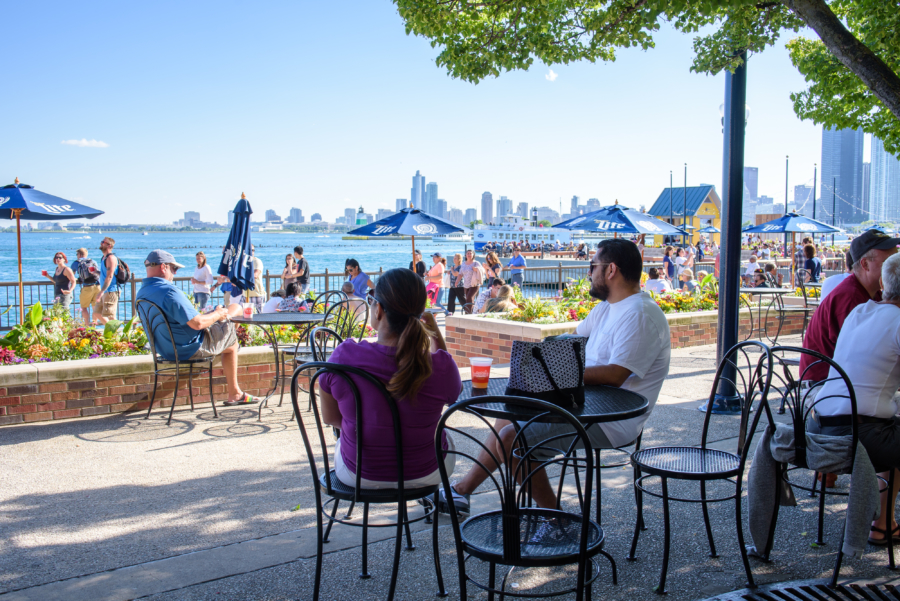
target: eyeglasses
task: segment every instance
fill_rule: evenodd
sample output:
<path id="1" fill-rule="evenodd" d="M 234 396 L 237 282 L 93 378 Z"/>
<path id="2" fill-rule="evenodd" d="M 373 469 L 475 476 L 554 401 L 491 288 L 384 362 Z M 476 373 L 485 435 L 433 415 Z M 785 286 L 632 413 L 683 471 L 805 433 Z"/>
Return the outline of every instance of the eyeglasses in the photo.
<path id="1" fill-rule="evenodd" d="M 589 263 L 589 274 L 593 272 L 595 266 L 608 265 L 613 264 L 610 262 L 593 262 Z"/>
<path id="2" fill-rule="evenodd" d="M 381 302 L 374 295 L 368 295 L 366 298 L 366 302 L 371 309 L 375 303 L 381 304 Z"/>

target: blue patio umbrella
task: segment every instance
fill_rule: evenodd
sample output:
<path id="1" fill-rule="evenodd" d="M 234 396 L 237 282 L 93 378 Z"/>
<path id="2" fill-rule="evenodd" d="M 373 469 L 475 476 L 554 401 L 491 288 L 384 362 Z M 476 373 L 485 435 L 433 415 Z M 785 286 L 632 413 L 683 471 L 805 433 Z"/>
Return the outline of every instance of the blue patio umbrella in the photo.
<path id="1" fill-rule="evenodd" d="M 794 236 L 797 232 L 813 234 L 818 233 L 840 233 L 842 230 L 813 219 L 792 212 L 784 215 L 774 220 L 761 224 L 747 228 L 743 231 L 754 233 L 779 234 L 787 233 L 791 234 L 792 250 L 792 257 L 794 254 L 795 243 Z M 791 276 L 793 286 L 794 269 L 791 269 Z"/>
<path id="2" fill-rule="evenodd" d="M 883 226 L 875 224 L 868 227 L 862 231 L 875 230 L 885 233 L 888 233 L 888 229 Z"/>
<path id="3" fill-rule="evenodd" d="M 255 290 L 251 247 L 250 216 L 253 211 L 243 192 L 241 199 L 234 208 L 232 228 L 225 246 L 220 264 L 217 273 L 227 277 L 232 284 L 244 290 Z"/>
<path id="4" fill-rule="evenodd" d="M 349 231 L 347 234 L 371 236 L 410 235 L 412 243 L 412 263 L 415 270 L 415 235 L 428 236 L 465 231 L 463 227 L 415 208 L 404 208 L 399 212 L 385 218 Z"/>
<path id="5" fill-rule="evenodd" d="M 21 184 L 16 177 L 14 184 L 0 187 L 0 219 L 16 219 L 18 256 L 19 310 L 19 323 L 24 323 L 24 305 L 22 275 L 21 240 L 21 219 L 32 220 L 55 220 L 81 218 L 93 219 L 105 212 L 35 190 L 33 186 Z"/>
<path id="6" fill-rule="evenodd" d="M 708 233 L 712 234 L 721 233 L 719 229 L 713 226 L 708 226 L 701 229 L 697 230 L 697 233 Z"/>
<path id="7" fill-rule="evenodd" d="M 573 230 L 583 230 L 587 232 L 599 232 L 619 234 L 643 234 L 681 236 L 688 235 L 686 231 L 659 220 L 652 216 L 620 205 L 614 204 L 552 226 L 552 227 Z"/>

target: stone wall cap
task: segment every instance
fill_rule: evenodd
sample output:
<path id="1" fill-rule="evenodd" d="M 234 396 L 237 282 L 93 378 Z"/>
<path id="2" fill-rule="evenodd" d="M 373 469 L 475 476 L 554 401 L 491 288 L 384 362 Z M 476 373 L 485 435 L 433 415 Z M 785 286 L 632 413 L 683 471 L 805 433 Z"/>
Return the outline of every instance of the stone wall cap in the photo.
<path id="1" fill-rule="evenodd" d="M 37 366 L 40 364 L 25 364 L 0 366 L 0 387 L 5 387 L 9 386 L 35 384 L 38 382 L 38 371 Z"/>

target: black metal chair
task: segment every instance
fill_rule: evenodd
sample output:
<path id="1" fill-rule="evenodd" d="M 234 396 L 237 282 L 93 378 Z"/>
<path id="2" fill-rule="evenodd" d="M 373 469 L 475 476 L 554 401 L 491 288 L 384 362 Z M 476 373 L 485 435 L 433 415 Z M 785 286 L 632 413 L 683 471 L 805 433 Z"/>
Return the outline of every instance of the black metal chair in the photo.
<path id="1" fill-rule="evenodd" d="M 819 496 L 817 534 L 816 545 L 826 546 L 823 536 L 826 495 L 847 497 L 849 493 L 836 490 L 828 490 L 824 473 L 821 478 L 821 485 L 817 491 L 817 479 L 820 473 L 808 466 L 805 450 L 805 437 L 807 421 L 816 405 L 824 400 L 838 398 L 847 399 L 850 407 L 850 432 L 851 440 L 847 460 L 849 466 L 853 466 L 857 447 L 858 435 L 856 395 L 851 381 L 842 368 L 832 359 L 818 352 L 800 347 L 779 346 L 771 349 L 775 363 L 772 390 L 782 395 L 782 406 L 787 406 L 795 432 L 796 459 L 792 466 L 782 465 L 781 477 L 792 486 L 809 492 L 811 497 Z M 801 384 L 807 371 L 817 364 L 825 364 L 829 369 L 829 377 L 803 388 Z M 813 361 L 795 378 L 792 368 L 800 363 L 793 358 L 783 358 L 782 352 L 809 356 Z M 790 473 L 799 469 L 811 469 L 813 473 L 811 486 L 803 486 L 790 479 Z M 841 381 L 847 393 L 821 396 L 820 392 L 827 382 Z M 830 586 L 836 586 L 843 557 L 843 530 Z M 889 559 L 889 569 L 896 569 L 893 547 L 893 536 L 886 536 Z M 767 559 L 773 544 L 775 522 L 773 518 L 768 541 L 762 557 Z M 890 476 L 885 484 L 891 489 L 894 485 L 894 470 L 890 470 Z M 888 507 L 887 525 L 893 521 L 893 507 Z M 877 472 L 889 470 L 876 467 Z M 836 375 L 832 377 L 832 367 Z"/>
<path id="2" fill-rule="evenodd" d="M 388 597 L 389 601 L 394 598 L 404 528 L 407 540 L 407 550 L 414 550 L 409 525 L 424 520 L 432 523 L 432 538 L 435 570 L 440 596 L 446 596 L 441 571 L 438 544 L 438 485 L 409 489 L 404 486 L 404 455 L 399 412 L 396 403 L 380 381 L 362 370 L 349 366 L 317 361 L 298 366 L 292 375 L 291 398 L 315 486 L 317 530 L 317 553 L 313 600 L 319 599 L 324 549 L 334 522 L 362 528 L 362 579 L 370 578 L 368 571 L 368 527 L 396 527 L 395 548 Z M 356 486 L 347 486 L 337 477 L 327 450 L 324 424 L 315 395 L 316 381 L 324 374 L 330 374 L 344 381 L 352 391 L 356 410 Z M 361 396 L 357 385 L 357 381 L 365 381 L 378 389 L 392 419 L 396 457 L 398 489 L 365 489 L 360 486 L 363 467 L 367 462 L 363 449 L 366 443 Z M 310 375 L 309 389 L 313 412 L 313 423 L 307 425 L 299 409 L 298 380 L 303 373 Z M 370 504 L 395 504 L 397 508 L 396 524 L 369 524 L 369 508 Z M 362 524 L 353 523 L 349 512 L 345 518 L 335 518 L 341 501 L 363 504 Z M 419 501 L 424 507 L 424 515 L 411 519 L 408 514 L 407 503 Z M 366 399 L 367 403 L 377 403 L 379 399 Z"/>
<path id="3" fill-rule="evenodd" d="M 593 453 L 587 433 L 576 418 L 558 406 L 534 399 L 505 396 L 488 396 L 457 402 L 446 411 L 438 424 L 435 440 L 436 453 L 442 453 L 441 442 L 444 432 L 468 439 L 489 455 L 492 462 L 500 467 L 488 479 L 499 496 L 500 508 L 470 517 L 461 524 L 451 495 L 449 475 L 444 464 L 439 462 L 442 483 L 448 504 L 456 545 L 460 584 L 460 599 L 466 599 L 468 582 L 488 592 L 488 598 L 493 599 L 495 594 L 519 597 L 550 597 L 574 592 L 580 601 L 599 574 L 599 567 L 594 557 L 603 550 L 604 534 L 600 526 L 589 518 L 594 468 Z M 530 482 L 538 471 L 563 462 L 572 463 L 585 470 L 585 486 L 578 513 L 526 506 Z M 545 567 L 577 564 L 576 582 L 572 588 L 546 593 L 515 593 L 505 588 L 512 571 L 518 567 Z M 518 430 L 508 449 L 490 422 L 471 405 L 500 401 L 511 409 L 534 417 L 516 424 Z M 498 442 L 491 448 L 468 432 L 447 424 L 457 414 L 468 414 L 487 426 L 489 439 Z M 544 438 L 533 431 L 533 425 L 547 420 L 565 423 L 571 428 L 571 433 Z M 479 582 L 466 573 L 466 562 L 473 557 L 489 563 L 489 575 L 487 584 Z M 497 589 L 496 564 L 510 567 Z M 485 470 L 484 464 L 461 449 L 451 452 L 471 460 Z M 502 448 L 502 457 L 495 454 L 493 448 Z M 457 442 L 457 450 L 464 446 Z"/>
<path id="4" fill-rule="evenodd" d="M 348 295 L 341 290 L 333 290 L 329 291 L 326 291 L 316 296 L 313 302 L 313 310 L 320 309 L 326 311 L 333 303 L 348 299 Z"/>
<path id="5" fill-rule="evenodd" d="M 213 392 L 213 363 L 215 358 L 201 359 L 179 358 L 178 349 L 173 343 L 174 338 L 169 324 L 159 306 L 149 300 L 141 299 L 136 304 L 137 313 L 147 336 L 154 364 L 154 376 L 153 389 L 147 414 L 145 420 L 150 417 L 155 400 L 159 375 L 174 376 L 175 382 L 172 404 L 167 422 L 170 425 L 178 395 L 178 389 L 183 366 L 188 366 L 188 388 L 191 410 L 194 410 L 192 386 L 194 373 L 201 374 L 208 371 L 209 377 L 210 400 L 214 413 L 214 417 L 218 417 Z M 175 360 L 170 360 L 165 358 L 157 352 L 156 343 L 156 336 L 165 336 L 172 346 L 175 353 Z"/>
<path id="6" fill-rule="evenodd" d="M 752 437 L 762 413 L 758 410 L 748 429 L 753 401 L 766 405 L 772 373 L 772 357 L 769 348 L 761 342 L 749 341 L 739 343 L 730 349 L 719 364 L 708 403 L 699 447 L 653 447 L 639 450 L 632 454 L 632 463 L 640 473 L 646 474 L 637 478 L 634 486 L 642 492 L 663 499 L 664 531 L 664 553 L 659 583 L 655 590 L 658 594 L 664 594 L 669 559 L 671 531 L 668 501 L 701 503 L 711 557 L 717 557 L 707 505 L 710 503 L 735 500 L 737 537 L 743 563 L 750 586 L 754 586 L 743 535 L 741 509 L 742 478 Z M 714 401 L 721 384 L 723 390 L 740 397 L 742 409 L 739 422 L 736 454 L 707 447 L 707 439 Z M 669 479 L 700 482 L 700 499 L 671 498 L 668 491 Z M 708 500 L 706 490 L 707 482 L 726 481 L 735 484 L 734 495 Z M 640 529 L 639 517 L 636 521 L 629 559 L 634 560 Z M 661 493 L 648 489 L 644 483 L 647 478 L 659 478 L 661 482 Z M 759 352 L 758 358 L 753 359 L 750 350 Z"/>

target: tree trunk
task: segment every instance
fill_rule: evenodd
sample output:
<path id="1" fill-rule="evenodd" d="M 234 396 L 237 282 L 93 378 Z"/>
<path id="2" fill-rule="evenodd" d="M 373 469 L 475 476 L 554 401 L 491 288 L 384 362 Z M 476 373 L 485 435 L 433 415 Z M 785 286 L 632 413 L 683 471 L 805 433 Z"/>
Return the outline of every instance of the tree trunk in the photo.
<path id="1" fill-rule="evenodd" d="M 846 67 L 857 76 L 896 117 L 900 120 L 900 77 L 870 49 L 852 34 L 832 11 L 825 0 L 780 0 L 817 33 L 830 52 Z"/>

